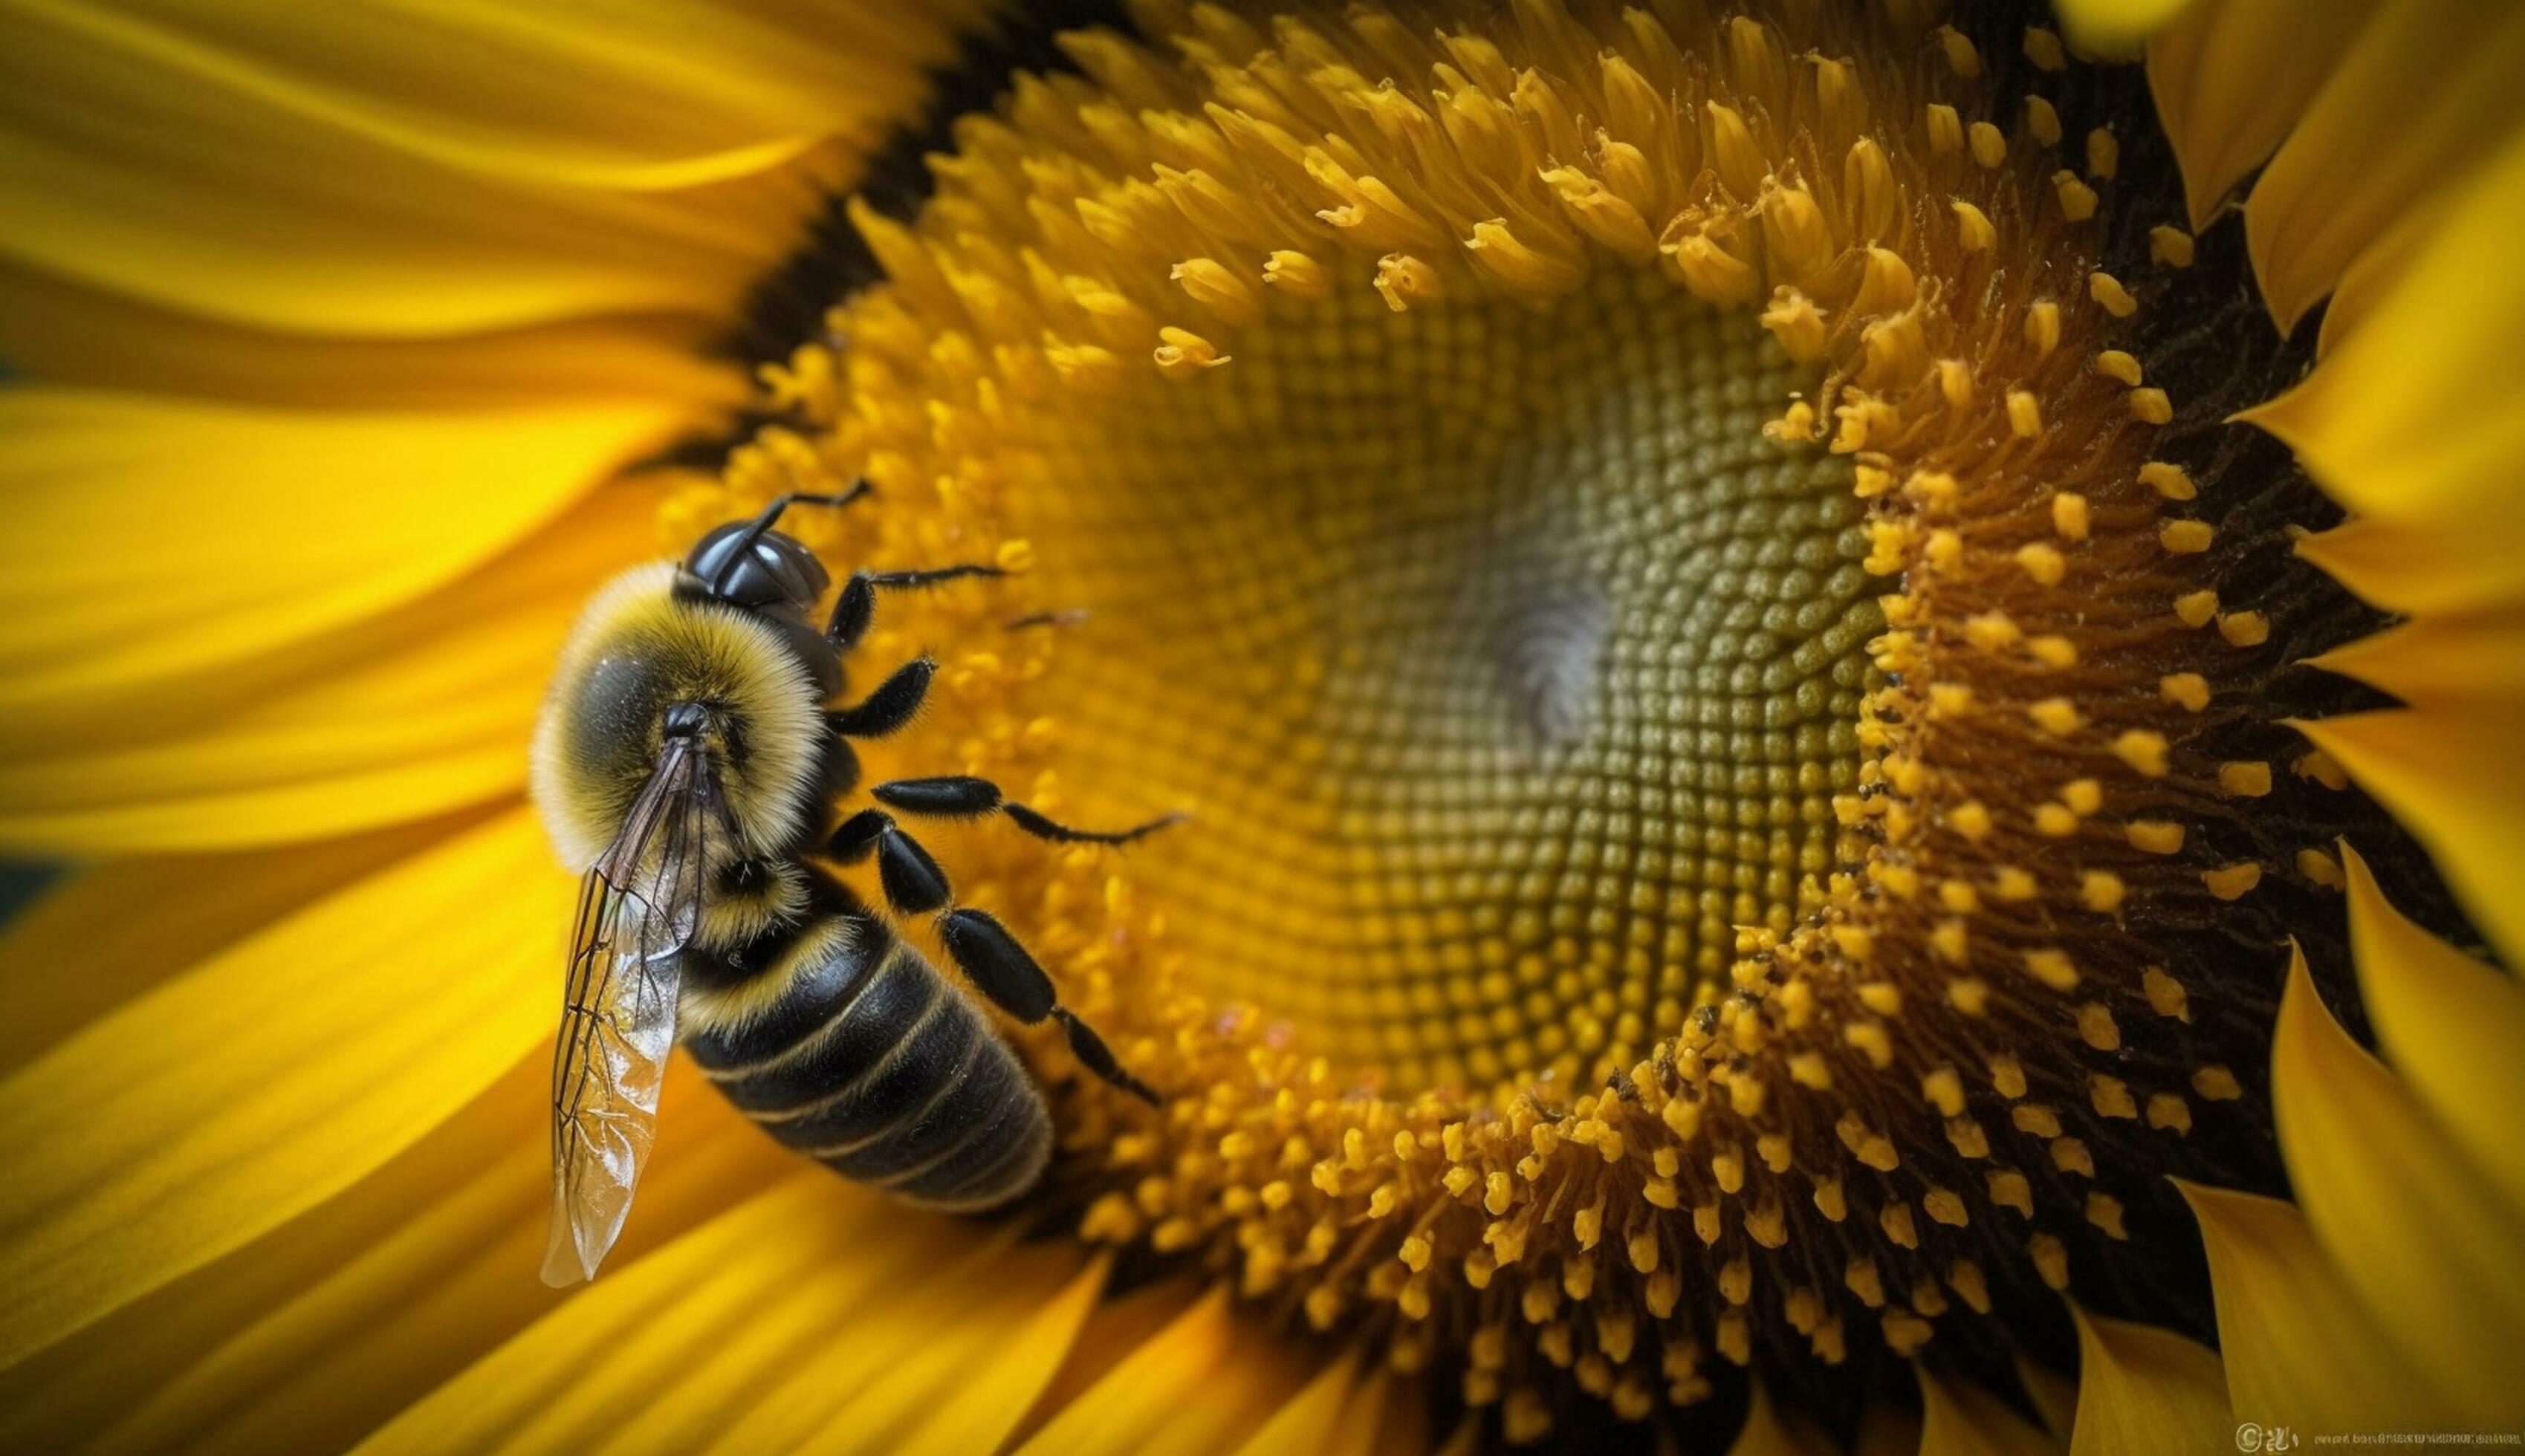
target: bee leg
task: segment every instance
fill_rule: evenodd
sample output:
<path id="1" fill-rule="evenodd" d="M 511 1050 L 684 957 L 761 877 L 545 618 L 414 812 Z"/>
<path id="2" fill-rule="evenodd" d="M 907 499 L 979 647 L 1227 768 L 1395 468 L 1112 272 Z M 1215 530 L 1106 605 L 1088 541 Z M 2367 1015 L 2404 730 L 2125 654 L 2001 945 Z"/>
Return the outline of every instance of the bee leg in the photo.
<path id="1" fill-rule="evenodd" d="M 825 740 L 820 791 L 824 802 L 830 804 L 856 789 L 860 779 L 861 764 L 856 752 L 838 727 L 830 727 Z"/>
<path id="2" fill-rule="evenodd" d="M 852 738 L 874 738 L 886 736 L 908 723 L 923 702 L 936 667 L 932 660 L 924 656 L 914 660 L 897 669 L 856 705 L 828 712 L 825 719 L 834 734 Z"/>
<path id="3" fill-rule="evenodd" d="M 1154 1105 L 1163 1104 L 1158 1092 L 1121 1067 L 1099 1034 L 1059 1003 L 1053 983 L 1032 956 L 1001 923 L 983 911 L 960 907 L 940 919 L 940 936 L 955 963 L 987 997 L 1021 1023 L 1038 1024 L 1049 1018 L 1061 1026 L 1080 1062 L 1104 1081 Z"/>
<path id="4" fill-rule="evenodd" d="M 988 780 L 967 775 L 897 780 L 874 786 L 870 792 L 880 802 L 907 813 L 943 818 L 971 818 L 1002 811 L 1022 830 L 1034 837 L 1055 843 L 1128 844 L 1183 819 L 1182 813 L 1171 813 L 1125 830 L 1107 832 L 1081 830 L 1061 824 L 1021 803 L 1006 800 L 1001 790 Z"/>
<path id="5" fill-rule="evenodd" d="M 966 577 L 995 577 L 1007 574 L 997 566 L 975 563 L 964 563 L 938 568 L 874 572 L 856 572 L 843 586 L 828 620 L 825 636 L 837 654 L 846 655 L 863 639 L 872 618 L 876 590 L 916 588 Z"/>
<path id="6" fill-rule="evenodd" d="M 925 849 L 899 828 L 883 810 L 866 809 L 846 820 L 827 841 L 827 854 L 843 863 L 856 862 L 874 849 L 881 888 L 890 906 L 901 915 L 912 916 L 932 913 L 948 906 L 952 888 L 943 870 Z"/>

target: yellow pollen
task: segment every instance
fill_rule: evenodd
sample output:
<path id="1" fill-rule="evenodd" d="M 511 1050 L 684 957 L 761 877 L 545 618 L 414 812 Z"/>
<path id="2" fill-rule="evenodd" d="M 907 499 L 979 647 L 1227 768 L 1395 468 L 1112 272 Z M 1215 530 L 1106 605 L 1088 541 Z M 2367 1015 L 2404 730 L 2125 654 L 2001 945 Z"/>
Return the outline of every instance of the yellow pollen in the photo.
<path id="1" fill-rule="evenodd" d="M 2096 302 L 2114 317 L 2127 318 L 2137 312 L 2138 303 L 2119 281 L 2109 274 L 2099 271 L 2089 276 L 2089 292 Z"/>
<path id="2" fill-rule="evenodd" d="M 2048 100 L 2039 96 L 2028 96 L 2025 101 L 2026 120 L 2029 131 L 2038 144 L 2045 147 L 2056 147 L 2062 139 L 2063 131 L 2057 112 Z"/>

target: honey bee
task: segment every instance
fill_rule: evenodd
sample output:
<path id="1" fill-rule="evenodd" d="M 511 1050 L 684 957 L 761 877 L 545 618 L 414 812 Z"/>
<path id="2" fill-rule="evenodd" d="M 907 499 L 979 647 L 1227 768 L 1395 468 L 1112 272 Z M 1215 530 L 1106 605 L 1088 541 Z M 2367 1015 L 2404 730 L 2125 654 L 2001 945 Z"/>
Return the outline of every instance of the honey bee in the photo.
<path id="1" fill-rule="evenodd" d="M 832 579 L 814 552 L 775 526 L 791 507 L 842 507 L 866 492 L 865 484 L 837 496 L 782 495 L 755 517 L 710 530 L 681 562 L 637 566 L 595 596 L 566 647 L 533 742 L 532 793 L 563 860 L 582 874 L 551 1088 L 554 1193 L 543 1280 L 559 1287 L 590 1279 L 620 1234 L 652 1144 L 664 1064 L 678 1040 L 721 1092 L 775 1139 L 850 1177 L 925 1206 L 975 1211 L 1014 1199 L 1040 1179 L 1053 1142 L 1044 1095 L 978 1001 L 900 937 L 826 867 L 874 857 L 883 899 L 901 917 L 935 915 L 940 939 L 965 981 L 1020 1023 L 1057 1022 L 1078 1059 L 1101 1079 L 1154 1103 L 1158 1095 L 1119 1065 L 1100 1036 L 1060 1003 L 1055 985 L 1014 935 L 985 911 L 954 905 L 948 876 L 895 817 L 1004 817 L 1040 840 L 1123 845 L 1173 820 L 1100 835 L 1054 822 L 974 776 L 905 779 L 872 786 L 874 804 L 834 821 L 861 775 L 852 742 L 900 730 L 920 707 L 934 669 L 926 657 L 902 665 L 853 705 L 827 707 L 844 690 L 844 659 L 867 631 L 881 593 L 1001 573 L 984 564 L 852 574 L 820 631 L 809 619 Z"/>

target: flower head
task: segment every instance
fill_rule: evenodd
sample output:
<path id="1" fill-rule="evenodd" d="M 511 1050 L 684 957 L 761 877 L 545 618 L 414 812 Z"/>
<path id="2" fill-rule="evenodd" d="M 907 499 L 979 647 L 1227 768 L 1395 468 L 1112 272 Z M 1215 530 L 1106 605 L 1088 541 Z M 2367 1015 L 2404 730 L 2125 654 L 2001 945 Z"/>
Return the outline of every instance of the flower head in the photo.
<path id="1" fill-rule="evenodd" d="M 573 1443 L 638 1418 L 668 1443 L 983 1445 L 1155 1438 L 1168 1392 L 1218 1383 L 1191 1448 L 1271 1431 L 1536 1440 L 1630 1422 L 1758 1439 L 1846 1409 L 1918 1408 L 1924 1449 L 2055 1434 L 2134 1450 L 2231 1437 L 2238 1422 L 2331 1432 L 2513 1428 L 2502 1360 L 2525 1303 L 2525 1181 L 2509 1148 L 2525 1000 L 2503 968 L 2521 930 L 2502 877 L 2525 828 L 2500 710 L 2517 693 L 2513 531 L 2496 397 L 2525 307 L 2502 260 L 2525 182 L 2498 68 L 2523 31 L 2492 13 L 2201 3 L 2169 21 L 2064 4 L 2061 22 L 1919 4 L 1185 6 L 1155 0 L 1048 53 L 935 137 L 919 187 L 828 142 L 894 113 L 960 16 L 887 17 L 876 65 L 820 22 L 711 19 L 701 60 L 640 28 L 484 22 L 505 71 L 480 116 L 358 71 L 320 74 L 289 36 L 65 12 L 38 27 L 97 96 L 125 74 L 189 76 L 136 140 L 32 127 L 28 143 L 173 186 L 179 108 L 218 118 L 260 167 L 320 144 L 274 138 L 283 115 L 381 170 L 306 213 L 336 225 L 461 198 L 392 236 L 441 302 L 388 297 L 386 241 L 292 291 L 235 213 L 194 196 L 224 271 L 164 273 L 109 194 L 30 172 L 23 364 L 10 463 L 50 515 L 116 480 L 138 538 L 54 528 L 26 558 L 21 757 L 0 819 L 26 849 L 207 854 L 96 869 L 15 932 L 14 964 L 37 967 L 110 914 L 162 903 L 29 1038 L 5 1087 L 9 1381 L 61 1389 L 25 1428 L 167 1440 L 237 1409 L 230 1432 Z M 923 720 L 871 752 L 870 773 L 977 773 L 1066 820 L 1189 819 L 1127 853 L 963 828 L 935 839 L 962 899 L 1011 924 L 1164 1105 L 1148 1109 L 1083 1072 L 1057 1032 L 1003 1026 L 1050 1093 L 1059 1153 L 1040 1189 L 999 1227 L 907 1218 L 765 1145 L 681 1070 L 619 1273 L 555 1308 L 531 1287 L 537 1074 L 568 891 L 517 803 L 526 716 L 569 607 L 601 575 L 793 492 L 863 482 L 867 508 L 783 526 L 851 566 L 985 562 L 1007 576 L 889 601 L 861 652 L 940 661 Z M 313 1335 L 386 1308 L 417 1317 L 318 1418 Z M 546 104 L 555 58 L 620 70 L 619 122 L 567 126 Z M 83 1393 L 129 1379 L 116 1332 L 188 1313 L 136 1415 Z M 939 1346 L 840 1393 L 823 1362 L 894 1328 Z M 151 598 L 72 614 L 178 564 L 215 584 L 177 625 Z M 697 347 L 707 328 L 753 351 L 757 390 L 733 433 L 731 373 Z M 264 1011 L 168 1073 L 152 1057 L 250 1001 Z M 176 510 L 204 460 L 244 507 Z M 989 1351 L 976 1401 L 943 1401 L 949 1372 Z M 2146 39 L 2146 72 L 2079 56 Z M 1100 1302 L 1111 1267 L 1166 1279 Z M 402 47 L 348 19 L 334 48 Z"/>

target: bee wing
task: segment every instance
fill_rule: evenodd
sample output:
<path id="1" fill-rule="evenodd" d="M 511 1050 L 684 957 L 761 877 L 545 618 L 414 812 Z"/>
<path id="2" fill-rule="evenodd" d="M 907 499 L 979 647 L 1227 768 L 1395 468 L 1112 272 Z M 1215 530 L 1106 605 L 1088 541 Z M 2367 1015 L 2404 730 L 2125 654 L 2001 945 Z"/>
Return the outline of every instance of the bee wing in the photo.
<path id="1" fill-rule="evenodd" d="M 613 844 L 583 879 L 552 1079 L 554 1196 L 542 1278 L 557 1288 L 591 1279 L 624 1225 L 637 1182 L 652 1146 L 661 1081 L 675 1035 L 681 952 L 692 941 L 701 918 L 709 818 L 718 810 L 717 780 L 705 751 L 690 739 L 669 739 Z"/>

